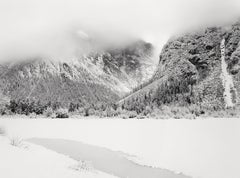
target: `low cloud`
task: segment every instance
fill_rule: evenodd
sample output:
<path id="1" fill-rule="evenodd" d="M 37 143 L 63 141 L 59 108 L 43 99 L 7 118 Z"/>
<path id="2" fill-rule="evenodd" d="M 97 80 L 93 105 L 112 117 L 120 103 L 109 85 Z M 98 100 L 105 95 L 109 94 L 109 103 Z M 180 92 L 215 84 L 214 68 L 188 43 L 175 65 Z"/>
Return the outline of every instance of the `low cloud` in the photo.
<path id="1" fill-rule="evenodd" d="M 76 56 L 76 51 L 80 53 L 88 50 L 91 45 L 88 43 L 95 41 L 98 45 L 123 44 L 135 39 L 141 38 L 153 43 L 160 49 L 161 47 L 172 34 L 194 28 L 198 28 L 209 25 L 224 24 L 236 20 L 240 13 L 239 2 L 235 0 L 136 0 L 42 0 L 0 0 L 0 60 L 21 59 L 34 57 L 65 58 L 70 58 Z"/>

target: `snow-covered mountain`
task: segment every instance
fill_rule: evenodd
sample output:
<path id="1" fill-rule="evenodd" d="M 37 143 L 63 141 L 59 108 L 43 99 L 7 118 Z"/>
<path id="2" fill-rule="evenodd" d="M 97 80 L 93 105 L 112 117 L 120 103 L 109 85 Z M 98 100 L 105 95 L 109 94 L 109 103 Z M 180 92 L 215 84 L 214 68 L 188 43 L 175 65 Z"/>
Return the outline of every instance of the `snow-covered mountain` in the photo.
<path id="1" fill-rule="evenodd" d="M 34 59 L 1 64 L 0 69 L 0 86 L 3 94 L 13 99 L 26 99 L 44 102 L 60 102 L 64 104 L 68 104 L 71 102 L 85 103 L 108 102 L 114 101 L 133 88 L 147 80 L 152 76 L 156 66 L 153 59 L 153 46 L 149 43 L 140 40 L 120 48 L 110 48 L 100 51 L 93 51 L 85 55 L 80 55 L 74 59 L 58 60 L 53 60 L 37 58 Z"/>
<path id="2" fill-rule="evenodd" d="M 239 95 L 240 89 L 239 85 L 240 79 L 240 54 L 240 23 L 238 22 L 230 26 L 211 27 L 197 31 L 188 32 L 188 33 L 172 37 L 163 48 L 160 57 L 159 63 L 155 74 L 148 82 L 135 90 L 124 98 L 119 103 L 129 104 L 126 103 L 131 103 L 129 106 L 130 108 L 138 106 L 141 108 L 148 106 L 167 104 L 178 104 L 182 105 L 191 104 L 196 104 L 208 109 L 222 109 L 226 107 L 233 107 L 239 103 Z"/>

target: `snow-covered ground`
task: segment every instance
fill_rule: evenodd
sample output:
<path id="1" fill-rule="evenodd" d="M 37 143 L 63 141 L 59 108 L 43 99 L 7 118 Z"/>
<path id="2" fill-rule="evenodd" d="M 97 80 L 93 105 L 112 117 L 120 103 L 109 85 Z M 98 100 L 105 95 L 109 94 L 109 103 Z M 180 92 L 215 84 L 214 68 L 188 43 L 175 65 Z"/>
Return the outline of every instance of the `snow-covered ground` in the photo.
<path id="1" fill-rule="evenodd" d="M 17 136 L 25 139 L 34 137 L 49 138 L 60 138 L 80 141 L 86 143 L 105 147 L 114 150 L 120 151 L 137 156 L 137 161 L 143 164 L 150 165 L 171 170 L 189 175 L 195 178 L 240 178 L 240 119 L 208 119 L 186 120 L 132 120 L 110 119 L 73 119 L 61 120 L 39 119 L 0 119 L 0 125 L 4 126 L 11 137 Z"/>
<path id="2" fill-rule="evenodd" d="M 10 145 L 10 138 L 0 136 L 0 177 L 5 178 L 113 178 L 115 177 L 95 170 L 87 170 L 81 169 L 83 164 L 79 164 L 79 162 L 62 155 L 46 149 L 43 147 L 24 142 L 17 146 Z"/>

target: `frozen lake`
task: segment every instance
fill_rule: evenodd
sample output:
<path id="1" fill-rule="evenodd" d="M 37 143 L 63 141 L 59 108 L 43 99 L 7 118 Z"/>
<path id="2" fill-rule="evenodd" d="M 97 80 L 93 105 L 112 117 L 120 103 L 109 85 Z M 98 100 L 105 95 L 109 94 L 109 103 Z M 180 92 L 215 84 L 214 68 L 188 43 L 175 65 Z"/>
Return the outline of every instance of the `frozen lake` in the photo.
<path id="1" fill-rule="evenodd" d="M 83 160 L 91 163 L 94 169 L 96 169 L 121 178 L 187 178 L 187 176 L 175 174 L 170 171 L 158 168 L 154 168 L 140 165 L 126 159 L 123 153 L 109 150 L 101 147 L 84 144 L 80 142 L 60 139 L 30 139 L 26 140 L 39 145 L 40 145 L 57 152 L 71 157 L 76 160 Z"/>
<path id="2" fill-rule="evenodd" d="M 35 138 L 61 139 L 78 141 L 83 143 L 106 148 L 113 151 L 120 151 L 132 155 L 136 155 L 138 159 L 137 162 L 146 165 L 155 166 L 160 168 L 169 170 L 196 178 L 240 178 L 240 119 L 227 119 L 210 119 L 184 120 L 155 120 L 151 119 L 145 120 L 98 119 L 68 119 L 64 120 L 38 119 L 0 119 L 0 125 L 4 126 L 10 136 L 17 136 L 24 139 Z"/>

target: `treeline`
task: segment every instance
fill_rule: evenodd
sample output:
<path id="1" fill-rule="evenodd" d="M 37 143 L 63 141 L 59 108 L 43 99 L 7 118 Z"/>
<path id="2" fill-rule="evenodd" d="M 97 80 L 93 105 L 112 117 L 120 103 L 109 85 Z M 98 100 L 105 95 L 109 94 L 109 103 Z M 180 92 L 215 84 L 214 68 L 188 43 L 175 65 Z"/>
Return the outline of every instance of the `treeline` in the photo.
<path id="1" fill-rule="evenodd" d="M 31 114 L 41 115 L 45 113 L 44 112 L 50 109 L 53 111 L 55 111 L 59 110 L 62 106 L 63 105 L 59 102 L 53 102 L 55 103 L 49 102 L 44 104 L 39 100 L 37 101 L 25 99 L 21 100 L 13 100 L 15 99 L 11 100 L 3 106 L 1 108 L 1 113 L 2 115 L 7 114 L 9 115 L 14 114 L 30 115 Z"/>
<path id="2" fill-rule="evenodd" d="M 31 118 L 40 118 L 44 117 L 51 118 L 65 118 L 82 116 L 86 117 L 91 116 L 96 116 L 97 118 L 116 117 L 125 119 L 132 118 L 136 118 L 140 119 L 147 118 L 159 118 L 163 119 L 168 118 L 194 118 L 205 112 L 195 105 L 187 105 L 183 107 L 167 105 L 158 106 L 156 102 L 152 102 L 151 97 L 152 97 L 150 92 L 149 95 L 146 95 L 145 102 L 141 102 L 139 98 L 131 102 L 127 102 L 121 105 L 117 105 L 112 103 L 107 104 L 103 103 L 99 103 L 91 105 L 79 103 L 70 103 L 67 107 L 63 107 L 60 102 L 42 104 L 40 101 L 35 102 L 26 100 L 12 100 L 7 104 L 1 108 L 1 115 L 15 115 L 17 114 L 29 116 Z"/>
<path id="3" fill-rule="evenodd" d="M 73 116 L 80 116 L 117 117 L 125 118 L 146 117 L 150 116 L 154 113 L 158 113 L 162 115 L 166 114 L 166 111 L 160 109 L 165 106 L 173 107 L 174 106 L 180 107 L 191 108 L 193 104 L 195 109 L 187 110 L 186 112 L 197 116 L 201 113 L 204 113 L 204 111 L 198 111 L 203 109 L 198 107 L 194 96 L 193 87 L 194 83 L 192 79 L 186 76 L 184 80 L 179 80 L 179 78 L 170 78 L 164 82 L 158 85 L 154 91 L 153 89 L 130 98 L 126 100 L 121 104 L 100 102 L 96 102 L 92 104 L 90 104 L 79 102 L 72 102 L 67 105 L 60 102 L 54 102 L 42 103 L 41 101 L 27 100 L 10 100 L 5 106 L 1 108 L 1 114 L 5 114 L 9 115 L 14 114 L 33 115 L 42 115 L 47 117 L 56 118 L 67 118 Z M 169 116 L 171 112 L 176 113 L 176 108 L 173 112 L 170 108 L 166 110 L 171 110 L 167 113 Z"/>
<path id="4" fill-rule="evenodd" d="M 124 110 L 119 106 L 113 103 L 106 103 L 100 102 L 93 104 L 75 103 L 71 103 L 67 106 L 60 102 L 53 102 L 43 103 L 40 101 L 32 101 L 27 99 L 25 100 L 11 100 L 4 105 L 1 106 L 0 110 L 0 114 L 3 115 L 13 115 L 17 114 L 30 116 L 35 115 L 44 116 L 54 118 L 67 118 L 73 115 L 78 115 L 87 117 L 88 116 L 111 117 L 115 117 L 121 115 L 126 115 L 126 118 L 132 118 L 137 116 L 136 112 L 130 112 L 126 110 Z"/>

